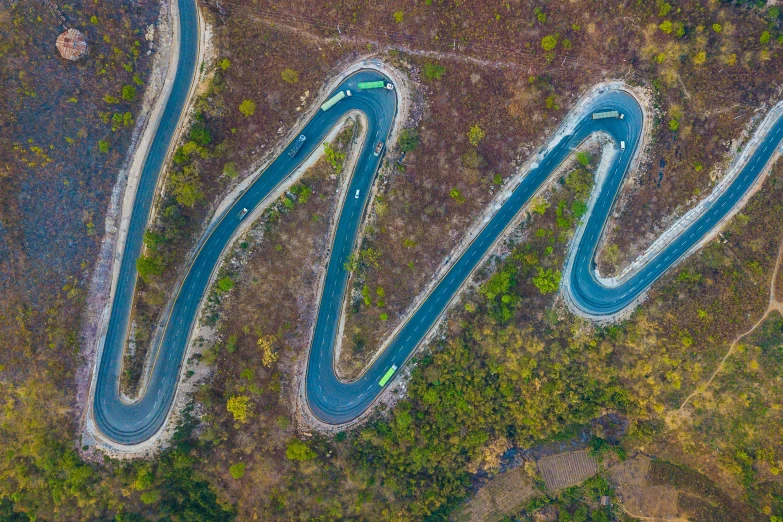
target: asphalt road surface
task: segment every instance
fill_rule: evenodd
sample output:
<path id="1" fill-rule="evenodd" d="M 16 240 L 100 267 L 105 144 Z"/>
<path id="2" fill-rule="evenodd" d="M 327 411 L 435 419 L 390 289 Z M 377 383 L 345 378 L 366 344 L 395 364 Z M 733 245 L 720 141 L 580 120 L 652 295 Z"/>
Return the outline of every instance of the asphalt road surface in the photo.
<path id="1" fill-rule="evenodd" d="M 593 267 L 596 245 L 640 139 L 643 113 L 635 100 L 624 91 L 610 90 L 600 95 L 588 106 L 572 134 L 564 137 L 546 153 L 499 208 L 364 374 L 354 382 L 339 381 L 333 369 L 335 341 L 349 274 L 342 266 L 355 246 L 358 229 L 382 155 L 372 154 L 377 142 L 386 140 L 397 113 L 396 91 L 381 89 L 358 91 L 357 82 L 387 78 L 373 70 L 362 70 L 346 78 L 333 92 L 350 89 L 353 93 L 326 112 L 318 110 L 301 131 L 308 138 L 293 159 L 288 153 L 291 143 L 223 215 L 202 243 L 172 304 L 163 332 L 152 349 L 154 360 L 148 384 L 141 400 L 129 405 L 119 395 L 120 372 L 136 278 L 135 261 L 140 254 L 143 233 L 148 221 L 155 184 L 187 94 L 196 61 L 197 23 L 193 0 L 180 0 L 182 40 L 180 60 L 172 94 L 145 164 L 135 203 L 93 399 L 93 415 L 99 430 L 116 443 L 130 445 L 148 440 L 163 426 L 174 397 L 187 344 L 200 302 L 207 295 L 209 278 L 241 222 L 241 209 L 253 210 L 289 176 L 349 110 L 359 110 L 367 117 L 367 136 L 340 213 L 321 298 L 307 368 L 305 388 L 309 409 L 321 421 L 335 425 L 352 421 L 368 409 L 383 389 L 378 382 L 393 365 L 400 369 L 446 309 L 454 295 L 524 205 L 564 159 L 590 134 L 601 131 L 612 137 L 618 149 L 596 199 L 576 249 L 572 270 L 566 275 L 572 304 L 588 315 L 608 317 L 628 306 L 707 233 L 734 207 L 753 184 L 783 137 L 783 117 L 776 121 L 742 171 L 723 194 L 701 216 L 633 276 L 616 287 L 608 287 L 597 281 Z M 625 117 L 593 120 L 592 113 L 617 109 Z M 620 150 L 619 142 L 625 141 L 625 150 Z"/>

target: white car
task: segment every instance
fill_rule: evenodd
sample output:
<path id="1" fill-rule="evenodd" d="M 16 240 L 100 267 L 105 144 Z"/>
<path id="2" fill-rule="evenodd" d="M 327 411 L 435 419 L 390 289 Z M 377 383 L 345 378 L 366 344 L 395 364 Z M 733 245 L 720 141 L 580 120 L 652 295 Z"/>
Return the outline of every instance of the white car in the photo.
<path id="1" fill-rule="evenodd" d="M 248 210 L 247 208 L 243 208 L 241 212 L 239 213 L 238 218 L 239 219 L 241 220 L 248 212 Z"/>
<path id="2" fill-rule="evenodd" d="M 626 148 L 626 146 L 625 141 L 621 141 L 620 144 L 620 146 L 621 150 L 625 150 Z"/>
<path id="3" fill-rule="evenodd" d="M 358 199 L 360 194 L 360 190 L 356 190 L 355 197 L 355 199 Z"/>

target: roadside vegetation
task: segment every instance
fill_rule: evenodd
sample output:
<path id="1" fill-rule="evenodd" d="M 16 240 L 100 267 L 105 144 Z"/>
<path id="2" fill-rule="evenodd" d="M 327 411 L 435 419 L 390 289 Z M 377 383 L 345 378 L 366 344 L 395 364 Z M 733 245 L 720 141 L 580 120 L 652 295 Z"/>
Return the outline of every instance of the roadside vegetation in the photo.
<path id="1" fill-rule="evenodd" d="M 220 44 L 220 55 L 195 103 L 195 113 L 167 168 L 165 186 L 144 239 L 145 247 L 143 254 L 137 261 L 139 280 L 133 306 L 133 327 L 124 359 L 121 386 L 126 395 L 135 396 L 147 360 L 152 334 L 181 274 L 183 265 L 220 200 L 264 159 L 306 108 L 328 72 L 344 50 L 331 46 L 325 54 L 303 42 L 294 42 L 283 38 L 274 29 L 256 25 L 249 27 L 241 21 L 231 18 L 219 27 L 215 37 Z M 262 85 L 237 80 L 255 76 L 259 70 L 277 70 L 281 72 Z M 230 45 L 236 38 L 244 38 L 244 45 Z"/>

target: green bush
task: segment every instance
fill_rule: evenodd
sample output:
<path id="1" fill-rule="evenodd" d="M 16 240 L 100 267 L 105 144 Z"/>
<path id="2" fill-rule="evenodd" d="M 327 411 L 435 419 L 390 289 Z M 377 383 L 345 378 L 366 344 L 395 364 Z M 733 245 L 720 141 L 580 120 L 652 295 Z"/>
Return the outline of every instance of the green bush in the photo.
<path id="1" fill-rule="evenodd" d="M 235 286 L 235 282 L 228 276 L 221 278 L 217 283 L 217 287 L 220 291 L 225 292 L 229 291 Z"/>
<path id="2" fill-rule="evenodd" d="M 398 142 L 402 152 L 411 152 L 415 150 L 418 146 L 420 142 L 420 138 L 418 132 L 414 127 L 409 129 L 403 129 L 400 134 Z"/>
<path id="3" fill-rule="evenodd" d="M 423 74 L 426 81 L 440 80 L 446 71 L 445 67 L 440 65 L 429 63 L 425 63 L 423 67 Z"/>
<path id="4" fill-rule="evenodd" d="M 455 200 L 458 204 L 461 204 L 465 202 L 465 198 L 457 188 L 453 188 L 449 193 L 450 197 Z"/>
<path id="5" fill-rule="evenodd" d="M 285 454 L 288 459 L 294 461 L 305 461 L 314 459 L 316 456 L 315 452 L 304 442 L 298 439 L 291 439 L 287 446 Z"/>
<path id="6" fill-rule="evenodd" d="M 240 103 L 239 109 L 242 114 L 247 117 L 252 116 L 255 112 L 256 108 L 256 104 L 252 100 L 246 99 Z"/>
<path id="7" fill-rule="evenodd" d="M 246 465 L 245 463 L 236 463 L 229 467 L 229 472 L 234 479 L 240 479 L 245 475 Z"/>
<path id="8" fill-rule="evenodd" d="M 223 170 L 223 174 L 232 179 L 237 177 L 238 173 L 235 162 L 228 162 L 224 164 Z"/>
<path id="9" fill-rule="evenodd" d="M 98 144 L 99 150 L 102 153 L 108 153 L 109 149 L 109 142 L 105 140 L 99 140 Z"/>

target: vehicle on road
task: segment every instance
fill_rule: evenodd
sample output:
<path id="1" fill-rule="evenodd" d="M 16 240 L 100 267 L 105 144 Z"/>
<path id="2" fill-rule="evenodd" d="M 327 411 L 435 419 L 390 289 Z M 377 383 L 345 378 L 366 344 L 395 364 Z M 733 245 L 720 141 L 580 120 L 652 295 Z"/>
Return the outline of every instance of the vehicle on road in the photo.
<path id="1" fill-rule="evenodd" d="M 379 156 L 384 146 L 384 142 L 382 141 L 378 141 L 374 151 L 374 156 Z"/>
<path id="2" fill-rule="evenodd" d="M 300 135 L 294 143 L 292 147 L 289 152 L 289 157 L 294 157 L 298 152 L 306 140 L 306 136 L 304 135 Z"/>
<path id="3" fill-rule="evenodd" d="M 382 387 L 386 385 L 393 375 L 397 369 L 397 365 L 392 365 L 387 371 L 381 379 L 380 380 L 378 385 Z"/>
<path id="4" fill-rule="evenodd" d="M 244 207 L 238 215 L 238 219 L 243 219 L 248 212 L 248 209 Z"/>
<path id="5" fill-rule="evenodd" d="M 345 91 L 341 91 L 332 97 L 324 103 L 321 107 L 322 111 L 327 111 L 341 100 L 352 95 L 350 89 Z"/>
<path id="6" fill-rule="evenodd" d="M 358 199 L 360 194 L 360 190 L 357 189 L 355 195 L 355 199 Z"/>
<path id="7" fill-rule="evenodd" d="M 387 81 L 385 88 L 388 90 L 393 90 L 394 87 L 392 83 L 388 83 Z"/>
<path id="8" fill-rule="evenodd" d="M 592 114 L 592 119 L 594 120 L 610 118 L 621 118 L 622 116 L 618 111 L 614 110 L 613 111 L 609 111 L 597 112 Z"/>
<path id="9" fill-rule="evenodd" d="M 386 83 L 382 79 L 377 81 L 359 82 L 357 86 L 359 90 L 364 90 L 378 88 L 387 88 Z"/>
<path id="10" fill-rule="evenodd" d="M 625 150 L 626 146 L 625 141 L 621 141 L 620 144 L 620 146 L 621 150 Z"/>

